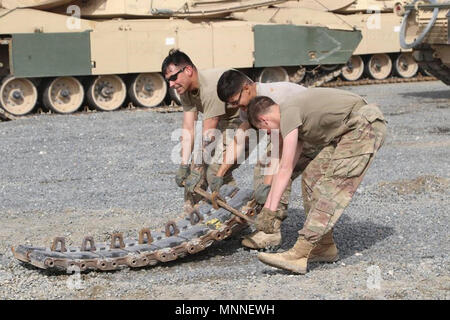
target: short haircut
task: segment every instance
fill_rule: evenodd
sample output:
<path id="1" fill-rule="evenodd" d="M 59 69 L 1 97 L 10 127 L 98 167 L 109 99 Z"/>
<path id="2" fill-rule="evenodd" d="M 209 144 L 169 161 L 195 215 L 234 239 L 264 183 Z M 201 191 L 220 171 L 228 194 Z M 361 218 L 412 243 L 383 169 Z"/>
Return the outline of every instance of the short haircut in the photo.
<path id="1" fill-rule="evenodd" d="M 195 66 L 187 54 L 177 49 L 171 49 L 168 55 L 164 60 L 162 64 L 161 71 L 162 69 L 162 74 L 165 75 L 167 70 L 168 66 L 172 64 L 176 66 L 183 67 L 188 65 L 195 69 Z"/>
<path id="2" fill-rule="evenodd" d="M 217 87 L 217 94 L 220 100 L 224 102 L 228 102 L 231 97 L 239 93 L 239 92 L 246 83 L 252 83 L 252 80 L 248 76 L 243 73 L 239 71 L 234 69 L 230 69 L 222 74 L 218 82 Z"/>
<path id="3" fill-rule="evenodd" d="M 270 107 L 276 104 L 272 99 L 266 96 L 257 96 L 250 101 L 248 107 L 248 111 L 247 109 L 249 123 L 254 127 L 257 127 L 258 121 L 259 123 L 258 117 L 266 113 L 270 110 Z"/>

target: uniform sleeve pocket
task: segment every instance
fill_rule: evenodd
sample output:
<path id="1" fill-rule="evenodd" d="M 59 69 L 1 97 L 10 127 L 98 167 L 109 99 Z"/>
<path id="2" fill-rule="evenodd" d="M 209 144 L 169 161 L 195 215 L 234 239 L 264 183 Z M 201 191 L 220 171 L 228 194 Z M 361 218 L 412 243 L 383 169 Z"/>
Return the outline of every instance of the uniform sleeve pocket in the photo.
<path id="1" fill-rule="evenodd" d="M 362 155 L 352 156 L 354 157 L 333 160 L 328 170 L 327 175 L 331 177 L 348 178 L 360 176 L 366 168 L 372 154 L 360 154 Z"/>
<path id="2" fill-rule="evenodd" d="M 376 104 L 368 104 L 364 106 L 358 111 L 358 112 L 367 119 L 369 123 L 371 123 L 377 120 L 380 120 L 385 121 L 385 120 L 384 116 L 379 108 Z"/>

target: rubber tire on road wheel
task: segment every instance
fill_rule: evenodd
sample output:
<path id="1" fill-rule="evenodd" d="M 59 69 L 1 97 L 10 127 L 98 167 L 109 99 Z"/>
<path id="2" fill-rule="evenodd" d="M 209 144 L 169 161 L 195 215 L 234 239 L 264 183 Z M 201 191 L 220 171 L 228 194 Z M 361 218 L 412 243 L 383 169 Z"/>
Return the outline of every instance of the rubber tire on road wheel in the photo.
<path id="1" fill-rule="evenodd" d="M 101 75 L 92 79 L 88 87 L 86 95 L 88 103 L 90 106 L 95 108 L 100 111 L 113 111 L 119 109 L 123 104 L 126 98 L 127 94 L 126 86 L 123 80 L 119 76 L 115 75 Z M 102 90 L 107 86 L 110 92 L 105 94 L 98 90 Z M 109 96 L 113 95 L 113 97 Z"/>
<path id="2" fill-rule="evenodd" d="M 38 97 L 38 94 L 36 86 L 32 81 L 26 78 L 16 78 L 12 76 L 7 76 L 9 77 L 4 78 L 0 87 L 0 106 L 5 110 L 12 115 L 17 116 L 22 116 L 31 113 L 34 109 L 36 105 Z M 18 104 L 11 100 L 10 94 L 15 88 L 22 97 L 17 98 Z"/>
<path id="3" fill-rule="evenodd" d="M 81 106 L 84 100 L 84 90 L 83 86 L 79 80 L 73 77 L 59 77 L 49 81 L 44 85 L 44 89 L 43 96 L 42 100 L 46 108 L 60 114 L 69 114 L 73 113 L 78 110 Z M 64 88 L 62 89 L 68 90 L 70 96 L 67 100 L 67 97 L 60 96 L 59 92 L 55 92 L 60 88 Z"/>

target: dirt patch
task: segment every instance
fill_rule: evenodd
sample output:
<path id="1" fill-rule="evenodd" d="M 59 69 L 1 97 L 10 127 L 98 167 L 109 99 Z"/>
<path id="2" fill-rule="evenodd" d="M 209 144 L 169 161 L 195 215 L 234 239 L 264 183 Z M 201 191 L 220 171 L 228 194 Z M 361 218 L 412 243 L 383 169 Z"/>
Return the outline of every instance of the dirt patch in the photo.
<path id="1" fill-rule="evenodd" d="M 402 180 L 391 182 L 383 182 L 379 184 L 380 188 L 386 191 L 394 192 L 400 195 L 416 194 L 420 194 L 434 192 L 444 193 L 447 192 L 450 184 L 450 179 L 428 175 L 424 176 L 421 176 L 415 179 L 409 180 Z"/>
<path id="2" fill-rule="evenodd" d="M 450 127 L 436 127 L 434 128 L 433 128 L 429 131 L 430 133 L 439 134 L 450 134 Z"/>
<path id="3" fill-rule="evenodd" d="M 384 115 L 387 116 L 397 116 L 401 115 L 408 114 L 412 113 L 412 111 L 402 110 L 398 111 L 392 112 L 385 112 Z"/>
<path id="4" fill-rule="evenodd" d="M 442 147 L 449 147 L 450 145 L 450 140 L 443 140 L 445 141 L 441 141 L 435 142 L 436 141 L 427 142 L 407 141 L 400 141 L 391 143 L 390 145 L 395 146 L 405 147 L 420 148 L 426 148 L 433 147 L 431 148 Z"/>

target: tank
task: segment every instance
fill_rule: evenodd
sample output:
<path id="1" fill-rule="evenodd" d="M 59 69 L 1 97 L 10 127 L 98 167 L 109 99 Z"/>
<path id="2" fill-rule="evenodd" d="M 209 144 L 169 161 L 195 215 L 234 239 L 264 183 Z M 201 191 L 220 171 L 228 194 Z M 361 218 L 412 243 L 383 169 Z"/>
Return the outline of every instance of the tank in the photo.
<path id="1" fill-rule="evenodd" d="M 171 48 L 179 48 L 188 54 L 199 68 L 236 68 L 265 81 L 273 81 L 272 75 L 288 75 L 289 79 L 298 82 L 306 68 L 322 70 L 315 73 L 317 80 L 324 79 L 326 66 L 344 66 L 361 40 L 361 32 L 345 24 L 326 25 L 240 19 L 232 16 L 237 13 L 262 8 L 268 9 L 285 2 L 281 0 L 197 1 L 171 0 L 72 0 L 2 0 L 0 12 L 0 104 L 9 116 L 22 116 L 40 108 L 63 114 L 75 112 L 85 105 L 103 111 L 117 110 L 128 101 L 139 107 L 154 107 L 168 101 L 168 87 L 160 72 L 161 63 Z"/>
<path id="2" fill-rule="evenodd" d="M 428 0 L 430 1 L 413 1 L 405 7 L 406 11 L 401 29 L 400 41 L 403 48 L 413 48 L 413 57 L 425 71 L 446 83 L 445 84 L 450 85 L 450 32 L 449 28 L 450 12 L 450 1 Z"/>
<path id="3" fill-rule="evenodd" d="M 285 2 L 268 7 L 255 8 L 242 12 L 233 13 L 232 16 L 242 19 L 252 21 L 282 23 L 292 23 L 302 25 L 319 25 L 331 28 L 343 28 L 361 30 L 362 34 L 362 40 L 357 47 L 347 65 L 342 71 L 341 77 L 348 81 L 355 81 L 364 77 L 377 80 L 381 80 L 391 77 L 412 78 L 418 73 L 418 65 L 412 56 L 411 49 L 405 49 L 400 46 L 398 36 L 404 11 L 405 1 L 359 0 L 299 0 Z M 329 69 L 334 67 L 328 65 L 323 67 Z M 307 69 L 307 74 L 313 70 Z"/>

